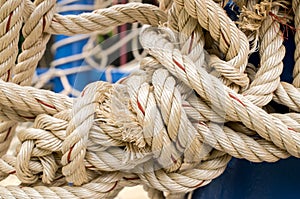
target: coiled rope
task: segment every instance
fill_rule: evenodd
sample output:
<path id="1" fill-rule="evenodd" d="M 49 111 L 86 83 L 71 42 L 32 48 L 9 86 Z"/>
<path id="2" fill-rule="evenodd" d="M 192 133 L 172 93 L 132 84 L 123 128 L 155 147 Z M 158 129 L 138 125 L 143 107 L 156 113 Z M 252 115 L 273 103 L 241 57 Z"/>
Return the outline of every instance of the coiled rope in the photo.
<path id="1" fill-rule="evenodd" d="M 281 0 L 265 1 L 248 0 L 238 2 L 253 14 L 239 19 L 240 24 L 246 22 L 247 26 L 237 25 L 227 16 L 222 7 L 228 1 L 196 0 L 161 0 L 160 7 L 139 3 L 128 3 L 77 15 L 63 16 L 55 13 L 55 0 L 5 0 L 0 2 L 0 30 L 1 50 L 0 113 L 1 121 L 0 146 L 1 150 L 0 169 L 1 179 L 15 173 L 22 183 L 21 186 L 0 187 L 0 198 L 114 198 L 123 187 L 143 184 L 152 198 L 177 198 L 199 187 L 206 185 L 223 173 L 231 157 L 242 158 L 254 162 L 274 162 L 290 156 L 300 157 L 299 75 L 300 67 L 299 21 L 300 1 L 295 0 L 290 4 Z M 64 95 L 30 87 L 31 81 L 37 64 L 44 52 L 51 34 L 73 35 L 94 32 L 106 32 L 115 26 L 134 22 L 146 24 L 140 34 L 140 42 L 149 55 L 140 62 L 140 70 L 115 84 L 96 82 L 87 86 L 78 98 L 71 98 Z M 296 49 L 293 84 L 280 82 L 285 52 L 280 24 L 273 16 L 280 16 L 286 8 L 291 8 L 294 19 Z M 20 132 L 18 136 L 22 144 L 16 151 L 16 156 L 6 154 L 17 122 L 32 121 L 33 126 Z M 291 113 L 268 113 L 264 107 L 272 100 L 290 107 Z M 258 46 L 260 58 L 259 66 L 253 67 L 248 61 L 253 46 Z M 19 56 L 18 41 L 21 30 L 25 39 Z M 249 27 L 249 22 L 256 23 Z"/>

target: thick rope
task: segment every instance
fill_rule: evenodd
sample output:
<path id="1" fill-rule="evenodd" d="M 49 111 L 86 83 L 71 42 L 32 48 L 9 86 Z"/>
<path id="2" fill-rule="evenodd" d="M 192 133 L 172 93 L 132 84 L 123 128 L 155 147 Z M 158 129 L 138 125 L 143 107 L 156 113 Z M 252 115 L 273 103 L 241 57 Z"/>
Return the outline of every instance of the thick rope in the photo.
<path id="1" fill-rule="evenodd" d="M 285 48 L 283 45 L 283 39 L 282 34 L 280 30 L 280 23 L 273 20 L 272 16 L 268 16 L 262 23 L 259 33 L 261 38 L 259 51 L 260 57 L 260 67 L 256 74 L 255 78 L 252 82 L 250 86 L 244 93 L 249 100 L 250 97 L 252 102 L 259 106 L 264 106 L 268 104 L 272 99 L 273 93 L 277 88 L 280 82 L 280 75 L 283 69 L 283 60 L 285 53 Z M 277 13 L 276 9 L 273 9 L 271 12 L 275 14 Z"/>
<path id="2" fill-rule="evenodd" d="M 137 3 L 130 3 L 123 5 L 116 5 L 109 8 L 97 10 L 91 13 L 85 13 L 78 15 L 70 15 L 62 16 L 64 15 L 55 14 L 50 25 L 49 30 L 44 30 L 52 34 L 62 34 L 66 35 L 83 34 L 94 32 L 104 33 L 110 31 L 113 27 L 127 23 L 139 22 L 143 24 L 149 24 L 157 27 L 161 23 L 166 22 L 167 18 L 166 14 L 160 10 L 155 6 L 145 4 Z"/>
<path id="3" fill-rule="evenodd" d="M 12 70 L 15 66 L 16 60 L 18 53 L 18 43 L 20 35 L 20 31 L 22 27 L 23 19 L 22 15 L 24 8 L 24 4 L 20 1 L 1 1 L 0 3 L 1 7 L 0 10 L 1 16 L 1 20 L 0 18 L 2 28 L 0 33 L 1 47 L 0 65 L 1 69 L 0 75 L 2 80 L 7 82 L 11 81 L 12 75 Z M 0 157 L 5 154 L 7 150 L 14 135 L 15 127 L 15 122 L 7 121 L 5 122 L 1 121 L 0 130 Z"/>
<path id="4" fill-rule="evenodd" d="M 281 4 L 274 0 L 274 5 L 258 23 L 259 41 L 260 65 L 258 70 L 248 63 L 250 36 L 242 32 L 226 14 L 222 8 L 227 1 L 179 0 L 170 1 L 166 0 L 160 1 L 160 7 L 138 3 L 129 3 L 78 15 L 63 16 L 55 13 L 55 0 L 37 0 L 33 3 L 29 0 L 1 2 L 0 14 L 3 27 L 0 32 L 3 41 L 0 74 L 0 119 L 4 121 L 0 126 L 3 133 L 0 134 L 1 148 L 5 153 L 17 122 L 29 121 L 34 122 L 32 127 L 19 131 L 18 137 L 22 144 L 16 148 L 16 156 L 4 155 L 0 161 L 0 179 L 4 178 L 10 174 L 15 174 L 22 183 L 21 186 L 0 187 L 0 197 L 9 198 L 114 198 L 123 187 L 143 184 L 151 198 L 183 198 L 185 193 L 206 185 L 223 173 L 232 156 L 254 162 L 274 162 L 291 156 L 300 157 L 300 129 L 298 75 L 299 33 L 296 31 L 295 38 L 296 43 L 294 77 L 293 85 L 281 82 L 279 78 L 283 68 L 284 47 L 279 22 L 273 17 L 280 14 Z M 82 91 L 80 97 L 72 99 L 64 95 L 29 87 L 37 64 L 44 52 L 51 34 L 61 34 L 70 35 L 97 32 L 105 33 L 115 26 L 135 22 L 151 25 L 144 28 L 140 35 L 141 44 L 150 54 L 140 62 L 140 70 L 114 85 L 102 82 L 96 82 L 89 85 Z M 297 112 L 284 114 L 268 113 L 261 108 L 269 103 L 272 99 L 287 106 Z M 299 25 L 299 1 L 295 0 L 292 5 L 296 30 Z M 239 6 L 244 6 L 249 11 L 255 11 L 256 0 L 239 2 Z M 18 52 L 17 44 L 23 21 L 22 35 L 26 37 L 16 63 Z"/>
<path id="5" fill-rule="evenodd" d="M 201 68 L 196 67 L 187 57 L 182 55 L 176 49 L 172 49 L 172 53 L 161 50 L 167 47 L 164 45 L 168 45 L 169 52 L 172 46 L 166 41 L 162 42 L 163 38 L 153 31 L 145 31 L 144 33 L 145 37 L 149 37 L 153 38 L 152 41 L 142 39 L 141 41 L 144 47 L 148 49 L 150 54 L 160 61 L 168 70 L 182 81 L 192 88 L 202 97 L 218 109 L 225 112 L 230 118 L 231 121 L 240 121 L 247 127 L 255 131 L 266 140 L 271 140 L 279 147 L 286 150 L 291 154 L 295 156 L 299 156 L 299 147 L 297 143 L 299 138 L 295 132 L 288 127 L 282 122 L 276 118 L 269 116 L 263 111 L 254 105 L 244 97 L 236 94 L 223 85 L 216 79 L 208 75 L 206 71 Z M 203 84 L 204 81 L 210 84 Z M 270 126 L 267 124 L 273 124 Z"/>
<path id="6" fill-rule="evenodd" d="M 300 35 L 299 31 L 296 31 L 295 34 L 295 40 L 296 48 L 294 56 L 295 60 L 295 62 L 293 74 L 294 79 L 293 81 L 293 85 L 298 88 L 300 87 Z M 298 0 L 293 0 L 292 2 L 292 6 L 294 13 L 294 21 L 295 29 L 298 30 L 300 29 L 300 1 Z"/>
<path id="7" fill-rule="evenodd" d="M 45 32 L 49 27 L 51 19 L 52 20 L 54 13 L 56 0 L 49 0 L 45 1 L 41 0 L 36 0 L 32 6 L 31 1 L 27 0 L 27 5 L 25 6 L 27 10 L 30 14 L 26 20 L 24 26 L 22 30 L 25 39 L 22 45 L 22 51 L 18 58 L 18 63 L 14 69 L 14 73 L 13 82 L 22 85 L 30 85 L 36 67 L 39 61 L 43 55 L 46 48 L 46 45 L 49 40 L 51 35 Z"/>
<path id="8" fill-rule="evenodd" d="M 183 6 L 190 15 L 198 20 L 199 24 L 204 28 L 210 32 L 213 39 L 218 42 L 218 45 L 222 53 L 224 53 L 225 59 L 227 62 L 221 61 L 218 57 L 214 56 L 211 57 L 209 65 L 217 70 L 223 75 L 231 81 L 240 86 L 245 87 L 247 86 L 249 82 L 247 77 L 244 73 L 246 66 L 247 61 L 247 57 L 249 50 L 249 45 L 247 39 L 244 34 L 240 34 L 240 31 L 219 6 L 211 0 L 207 1 L 184 1 L 178 0 L 174 2 L 182 6 Z M 209 20 L 213 23 L 208 23 Z M 235 68 L 231 67 L 235 65 Z"/>

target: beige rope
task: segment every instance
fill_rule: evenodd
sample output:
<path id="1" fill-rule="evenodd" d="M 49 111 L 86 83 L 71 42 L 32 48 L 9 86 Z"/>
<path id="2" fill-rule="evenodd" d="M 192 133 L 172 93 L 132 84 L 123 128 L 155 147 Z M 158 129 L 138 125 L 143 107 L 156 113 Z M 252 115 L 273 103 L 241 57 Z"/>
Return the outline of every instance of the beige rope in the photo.
<path id="1" fill-rule="evenodd" d="M 151 198 L 183 198 L 185 193 L 206 185 L 223 173 L 232 156 L 254 162 L 274 162 L 291 156 L 300 157 L 300 138 L 299 91 L 297 83 L 298 72 L 298 31 L 295 36 L 296 45 L 294 77 L 293 85 L 279 81 L 283 66 L 282 62 L 285 51 L 281 34 L 279 21 L 274 20 L 274 16 L 280 12 L 281 1 L 274 1 L 269 12 L 261 20 L 254 35 L 244 33 L 227 16 L 222 8 L 227 1 L 179 0 L 172 1 L 164 0 L 160 1 L 160 7 L 139 3 L 130 3 L 97 10 L 91 13 L 63 16 L 55 13 L 55 0 L 37 0 L 33 3 L 29 0 L 22 1 L 2 1 L 0 11 L 0 17 L 3 27 L 0 32 L 3 54 L 0 61 L 1 66 L 0 97 L 0 119 L 6 122 L 1 123 L 0 147 L 5 153 L 12 137 L 16 122 L 31 121 L 33 127 L 22 130 L 17 135 L 22 144 L 16 148 L 16 155 L 4 155 L 0 161 L 0 179 L 4 178 L 10 174 L 15 174 L 22 183 L 21 186 L 0 187 L 0 197 L 7 198 L 114 198 L 123 187 L 143 184 Z M 71 99 L 65 95 L 29 87 L 37 64 L 44 52 L 51 34 L 60 34 L 71 35 L 98 32 L 105 33 L 115 26 L 136 22 L 151 25 L 144 27 L 140 35 L 140 42 L 150 55 L 144 58 L 140 57 L 140 70 L 115 84 L 96 82 L 89 85 L 84 89 L 78 98 Z M 262 109 L 273 99 L 297 112 L 284 114 L 268 113 Z M 259 44 L 260 65 L 258 70 L 248 62 L 249 51 L 249 41 Z M 244 6 L 249 11 L 255 12 L 254 6 L 258 5 L 256 0 L 239 1 L 239 6 Z M 292 5 L 283 4 L 293 8 L 296 29 L 299 25 L 298 18 L 299 1 L 295 0 Z M 25 39 L 16 64 L 18 52 L 17 44 L 23 21 L 22 33 Z M 259 32 L 259 40 L 252 39 Z"/>
<path id="2" fill-rule="evenodd" d="M 106 32 L 112 29 L 113 27 L 127 23 L 139 22 L 144 24 L 148 24 L 156 26 L 160 23 L 164 23 L 167 19 L 165 13 L 160 10 L 155 6 L 145 4 L 137 3 L 130 3 L 123 5 L 116 5 L 106 9 L 95 10 L 94 12 L 90 13 L 84 13 L 77 16 L 73 15 L 62 16 L 62 15 L 55 14 L 53 18 L 50 26 L 48 32 L 54 34 L 74 35 L 75 34 L 84 34 L 97 31 L 98 32 Z"/>
<path id="3" fill-rule="evenodd" d="M 26 20 L 22 31 L 25 39 L 22 45 L 22 51 L 18 58 L 18 63 L 14 69 L 14 73 L 13 82 L 22 85 L 30 85 L 36 67 L 44 52 L 46 48 L 46 45 L 51 35 L 43 32 L 48 29 L 51 21 L 54 14 L 55 6 L 56 1 L 54 0 L 42 1 L 44 0 L 37 0 L 33 3 L 36 5 L 32 5 L 31 1 L 27 0 L 25 8 L 26 9 L 25 13 L 29 14 L 29 16 L 25 16 Z"/>
<path id="4" fill-rule="evenodd" d="M 293 74 L 294 79 L 293 81 L 293 85 L 298 88 L 300 87 L 300 50 L 300 34 L 298 30 L 300 29 L 300 1 L 298 0 L 293 0 L 292 2 L 292 6 L 294 13 L 294 22 L 296 31 L 295 35 L 295 39 L 296 47 L 294 58 L 295 56 L 295 62 Z"/>
<path id="5" fill-rule="evenodd" d="M 268 16 L 262 23 L 259 33 L 261 38 L 259 51 L 260 55 L 260 67 L 256 74 L 255 78 L 252 82 L 249 88 L 244 93 L 247 97 L 249 99 L 257 105 L 259 106 L 263 106 L 269 103 L 272 99 L 272 94 L 278 86 L 280 81 L 280 75 L 283 69 L 283 60 L 285 53 L 285 48 L 283 45 L 283 39 L 282 34 L 280 30 L 280 23 L 273 20 L 272 16 Z M 278 9 L 274 9 L 270 11 L 275 14 L 277 13 Z"/>
<path id="6" fill-rule="evenodd" d="M 12 75 L 12 70 L 15 66 L 16 60 L 18 53 L 18 43 L 20 35 L 20 31 L 23 22 L 23 18 L 22 14 L 24 9 L 24 4 L 20 1 L 3 1 L 0 3 L 1 7 L 0 9 L 1 17 L 1 30 L 0 34 L 1 46 L 1 54 L 0 58 L 1 70 L 0 75 L 1 73 L 1 79 L 5 81 L 11 81 Z M 7 121 L 5 122 L 1 121 L 0 130 L 0 156 L 6 153 L 12 139 L 14 135 L 15 127 L 15 122 Z"/>
<path id="7" fill-rule="evenodd" d="M 278 87 L 275 93 L 274 100 L 279 103 L 287 106 L 291 109 L 296 111 L 298 112 L 300 111 L 299 106 L 300 108 L 299 94 L 300 96 L 300 90 L 296 88 L 292 85 L 288 83 L 282 82 L 281 83 Z"/>
<path id="8" fill-rule="evenodd" d="M 72 106 L 72 99 L 64 95 L 54 93 L 50 91 L 44 90 L 40 90 L 30 87 L 20 87 L 15 84 L 11 83 L 6 83 L 0 80 L 0 86 L 1 98 L 0 96 L 1 106 L 0 104 L 2 115 L 1 113 L 1 118 L 7 120 L 11 120 L 20 122 L 27 121 L 33 121 L 37 115 L 45 113 L 51 115 L 55 114 Z"/>
<path id="9" fill-rule="evenodd" d="M 176 3 L 185 7 L 186 11 L 193 17 L 198 19 L 199 24 L 204 28 L 210 32 L 213 39 L 218 42 L 221 52 L 225 54 L 225 58 L 228 63 L 221 60 L 218 57 L 214 56 L 211 57 L 209 65 L 217 70 L 223 75 L 231 81 L 239 85 L 244 87 L 248 85 L 248 80 L 247 76 L 243 73 L 246 67 L 247 59 L 247 55 L 249 51 L 249 45 L 247 39 L 240 31 L 219 6 L 211 0 L 207 1 L 183 1 L 177 0 Z M 196 13 L 194 12 L 194 8 L 196 8 Z M 213 22 L 210 24 L 207 22 L 209 21 Z M 235 68 L 231 67 L 235 65 Z"/>
<path id="10" fill-rule="evenodd" d="M 144 31 L 144 37 L 150 37 L 154 39 L 151 41 L 142 39 L 142 44 L 148 49 L 150 54 L 160 61 L 173 74 L 192 88 L 202 97 L 218 109 L 224 111 L 230 117 L 231 121 L 241 121 L 244 125 L 253 130 L 257 131 L 258 134 L 267 140 L 272 140 L 276 146 L 286 150 L 291 154 L 295 156 L 299 156 L 297 142 L 298 138 L 296 133 L 279 120 L 273 117 L 268 116 L 265 112 L 258 108 L 249 101 L 244 98 L 243 96 L 235 94 L 226 87 L 225 87 L 218 81 L 210 76 L 208 76 L 206 71 L 201 68 L 197 68 L 187 57 L 182 55 L 176 49 L 172 49 L 172 52 L 165 52 L 162 50 L 167 43 L 169 51 L 172 46 L 166 41 L 162 42 L 163 38 L 153 31 Z M 204 80 L 206 82 L 211 82 L 208 84 L 203 84 Z M 272 128 L 268 125 L 266 124 L 272 124 Z M 285 146 L 290 145 L 289 148 Z M 261 127 L 262 124 L 265 127 Z M 292 140 L 293 144 L 290 144 Z"/>

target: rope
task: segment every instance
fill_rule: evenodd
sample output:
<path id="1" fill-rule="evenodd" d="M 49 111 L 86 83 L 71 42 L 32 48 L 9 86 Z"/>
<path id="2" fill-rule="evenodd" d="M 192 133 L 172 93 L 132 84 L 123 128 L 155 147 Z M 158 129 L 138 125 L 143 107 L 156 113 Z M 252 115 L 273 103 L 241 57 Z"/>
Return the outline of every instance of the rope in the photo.
<path id="1" fill-rule="evenodd" d="M 259 31 L 261 40 L 259 52 L 260 56 L 260 67 L 256 74 L 255 78 L 252 82 L 249 89 L 243 93 L 249 98 L 253 98 L 250 100 L 259 106 L 264 106 L 268 104 L 272 99 L 272 94 L 276 89 L 279 85 L 280 81 L 280 75 L 283 69 L 283 60 L 285 53 L 285 48 L 283 45 L 283 37 L 281 36 L 280 23 L 273 20 L 272 16 L 268 16 L 262 23 L 261 27 Z M 274 8 L 271 12 L 275 14 L 278 13 L 278 9 Z M 271 77 L 266 79 L 265 76 Z"/>
<path id="2" fill-rule="evenodd" d="M 145 4 L 135 3 L 129 3 L 125 5 L 116 5 L 109 8 L 105 9 L 96 10 L 91 13 L 84 13 L 77 16 L 75 15 L 68 15 L 64 16 L 57 14 L 55 14 L 50 25 L 49 30 L 45 30 L 52 34 L 60 34 L 69 35 L 80 34 L 84 34 L 97 31 L 98 32 L 106 32 L 112 29 L 113 27 L 127 23 L 139 22 L 144 24 L 148 24 L 156 26 L 160 23 L 166 22 L 166 14 L 160 10 L 155 6 Z"/>
<path id="3" fill-rule="evenodd" d="M 296 47 L 294 58 L 295 56 L 295 64 L 293 74 L 294 79 L 293 81 L 293 85 L 298 88 L 300 87 L 300 56 L 299 52 L 300 46 L 300 36 L 299 31 L 296 31 L 295 35 L 295 39 Z M 299 15 L 300 11 L 300 2 L 296 0 L 293 0 L 292 5 L 292 6 L 294 13 L 294 22 L 296 30 L 298 30 L 300 27 L 300 19 Z"/>
<path id="4" fill-rule="evenodd" d="M 175 1 L 162 0 L 159 7 L 140 3 L 129 3 L 96 10 L 78 15 L 60 15 L 56 13 L 56 2 L 52 0 L 5 1 L 1 3 L 0 14 L 2 28 L 0 32 L 1 47 L 0 114 L 1 123 L 0 144 L 1 153 L 0 166 L 0 178 L 3 179 L 13 173 L 23 183 L 19 186 L 0 187 L 0 198 L 114 198 L 123 187 L 142 184 L 152 198 L 184 198 L 187 192 L 208 184 L 223 173 L 231 157 L 246 159 L 252 162 L 273 162 L 293 156 L 300 158 L 299 73 L 299 0 L 294 0 L 291 5 L 281 1 L 239 1 L 239 6 L 245 6 L 236 25 L 226 14 L 222 8 L 228 1 L 197 0 Z M 75 98 L 45 90 L 31 87 L 35 69 L 44 52 L 52 34 L 63 34 L 68 35 L 106 33 L 116 26 L 136 22 L 144 24 L 140 36 L 140 44 L 149 53 L 146 57 L 135 51 L 140 66 L 139 70 L 115 84 L 98 81 L 90 84 Z M 280 82 L 285 51 L 280 25 L 284 25 L 278 19 L 282 14 L 284 6 L 292 9 L 295 23 L 295 63 L 293 84 Z M 33 122 L 30 127 L 19 131 L 17 135 L 21 143 L 15 150 L 13 155 L 6 154 L 17 124 L 26 121 Z M 283 114 L 267 112 L 271 100 L 289 107 L 293 112 Z M 253 46 L 257 46 L 259 55 L 259 68 L 248 62 L 248 58 L 253 51 Z M 241 24 L 251 22 L 253 16 L 259 16 L 251 28 L 255 27 L 255 31 L 251 33 Z M 18 50 L 18 41 L 21 34 L 25 38 L 22 48 Z M 90 46 L 94 38 L 94 34 L 85 49 L 91 50 Z M 255 13 L 260 9 L 265 9 L 265 13 Z M 54 71 L 50 74 L 43 75 L 49 79 Z M 78 36 L 78 40 L 89 36 Z M 65 61 L 79 59 L 73 57 Z M 69 41 L 62 41 L 57 46 Z"/>

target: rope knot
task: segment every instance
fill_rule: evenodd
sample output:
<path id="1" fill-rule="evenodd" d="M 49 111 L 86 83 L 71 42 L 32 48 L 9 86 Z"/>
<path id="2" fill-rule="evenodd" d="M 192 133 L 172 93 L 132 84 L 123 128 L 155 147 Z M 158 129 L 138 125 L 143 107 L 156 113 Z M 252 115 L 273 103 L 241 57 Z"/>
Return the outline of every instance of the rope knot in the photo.
<path id="1" fill-rule="evenodd" d="M 80 185 L 88 181 L 87 176 L 84 160 L 86 153 L 88 142 L 89 133 L 94 123 L 95 119 L 95 114 L 97 106 L 107 99 L 110 94 L 112 86 L 108 83 L 102 82 L 95 82 L 97 83 L 90 84 L 83 90 L 81 95 L 74 103 L 71 113 L 71 119 L 68 126 L 66 130 L 66 138 L 62 145 L 62 152 L 63 154 L 61 162 L 63 166 L 62 172 L 66 176 L 66 180 L 69 182 L 74 183 L 74 185 Z"/>

